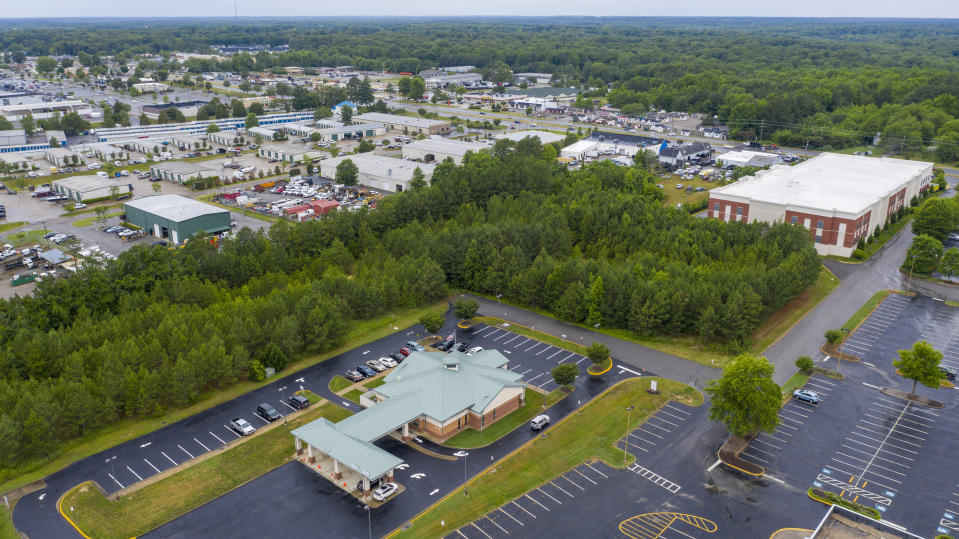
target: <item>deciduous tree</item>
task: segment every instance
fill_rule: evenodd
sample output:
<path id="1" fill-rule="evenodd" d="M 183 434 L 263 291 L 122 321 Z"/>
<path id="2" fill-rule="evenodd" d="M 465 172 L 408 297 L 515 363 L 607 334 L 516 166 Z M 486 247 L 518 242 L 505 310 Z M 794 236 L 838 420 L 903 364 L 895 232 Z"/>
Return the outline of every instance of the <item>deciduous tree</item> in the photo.
<path id="1" fill-rule="evenodd" d="M 723 422 L 731 434 L 743 437 L 759 429 L 769 432 L 773 431 L 779 423 L 778 411 L 782 404 L 781 388 L 772 380 L 774 366 L 763 357 L 755 357 L 749 354 L 744 354 L 739 356 L 725 368 L 722 377 L 707 383 L 705 389 L 711 400 L 710 420 Z"/>
<path id="2" fill-rule="evenodd" d="M 924 386 L 936 389 L 940 384 L 940 380 L 944 379 L 945 375 L 939 367 L 943 353 L 933 348 L 926 340 L 920 340 L 910 349 L 898 351 L 899 359 L 894 361 L 893 365 L 902 376 L 913 381 L 912 389 L 910 393 L 914 395 L 918 383 L 922 383 Z"/>

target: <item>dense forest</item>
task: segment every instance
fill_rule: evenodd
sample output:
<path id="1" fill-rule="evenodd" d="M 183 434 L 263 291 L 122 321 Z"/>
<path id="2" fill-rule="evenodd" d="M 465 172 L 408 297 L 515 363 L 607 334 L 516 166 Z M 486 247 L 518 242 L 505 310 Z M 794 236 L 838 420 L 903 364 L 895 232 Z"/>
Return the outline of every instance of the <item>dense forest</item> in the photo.
<path id="1" fill-rule="evenodd" d="M 448 286 L 501 295 L 526 305 L 546 309 L 567 320 L 652 334 L 691 334 L 741 348 L 760 321 L 816 280 L 821 265 L 805 229 L 784 224 L 743 224 L 696 218 L 683 211 L 662 207 L 655 177 L 638 165 L 629 169 L 602 162 L 572 173 L 555 162 L 555 147 L 542 148 L 533 138 L 519 143 L 499 142 L 490 154 L 469 155 L 462 166 L 446 162 L 437 167 L 431 185 L 386 198 L 375 211 L 339 212 L 317 222 L 276 224 L 265 234 L 245 229 L 216 247 L 205 241 L 191 241 L 182 249 L 138 245 L 112 261 L 86 266 L 70 279 L 41 283 L 33 296 L 0 301 L 0 461 L 8 473 L 34 460 L 52 458 L 60 443 L 122 418 L 157 414 L 192 403 L 200 392 L 261 374 L 263 366 L 283 367 L 287 360 L 337 347 L 355 321 L 381 316 L 387 310 L 420 306 L 447 296 Z"/>
<path id="2" fill-rule="evenodd" d="M 415 72 L 439 66 L 474 65 L 491 80 L 508 81 L 512 70 L 554 73 L 554 84 L 580 86 L 629 112 L 640 113 L 652 108 L 705 113 L 728 125 L 734 138 L 768 140 L 787 145 L 827 149 L 871 143 L 878 132 L 885 151 L 929 157 L 934 150 L 938 161 L 959 161 L 959 22 L 932 20 L 766 19 L 572 18 L 402 19 L 361 19 L 243 20 L 160 20 L 76 21 L 0 21 L 0 48 L 32 55 L 85 54 L 84 58 L 121 54 L 133 58 L 137 53 L 210 52 L 213 44 L 290 45 L 288 53 L 237 54 L 226 63 L 190 59 L 191 71 L 221 69 L 242 72 L 293 65 L 307 67 L 352 65 L 359 69 Z"/>

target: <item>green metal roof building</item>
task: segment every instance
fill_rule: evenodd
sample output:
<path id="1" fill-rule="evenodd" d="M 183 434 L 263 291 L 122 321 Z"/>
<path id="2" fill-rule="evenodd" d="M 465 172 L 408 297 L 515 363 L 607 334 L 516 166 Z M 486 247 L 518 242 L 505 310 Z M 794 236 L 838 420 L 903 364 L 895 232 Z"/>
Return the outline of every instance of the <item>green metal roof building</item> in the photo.
<path id="1" fill-rule="evenodd" d="M 159 238 L 166 238 L 176 245 L 184 242 L 199 232 L 204 232 L 212 234 L 230 230 L 231 226 L 230 211 L 176 195 L 156 195 L 140 198 L 124 204 L 127 222 L 142 228 L 146 233 L 150 233 Z"/>

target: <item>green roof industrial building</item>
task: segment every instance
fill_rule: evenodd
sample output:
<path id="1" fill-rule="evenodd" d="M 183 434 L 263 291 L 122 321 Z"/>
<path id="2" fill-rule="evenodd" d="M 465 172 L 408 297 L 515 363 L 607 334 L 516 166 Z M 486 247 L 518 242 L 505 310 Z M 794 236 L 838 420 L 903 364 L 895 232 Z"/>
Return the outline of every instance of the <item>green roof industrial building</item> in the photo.
<path id="1" fill-rule="evenodd" d="M 127 222 L 140 227 L 146 232 L 160 238 L 167 238 L 175 244 L 184 242 L 199 232 L 204 232 L 212 234 L 231 229 L 230 212 L 226 210 L 177 195 L 156 195 L 142 198 L 126 203 L 124 207 Z"/>

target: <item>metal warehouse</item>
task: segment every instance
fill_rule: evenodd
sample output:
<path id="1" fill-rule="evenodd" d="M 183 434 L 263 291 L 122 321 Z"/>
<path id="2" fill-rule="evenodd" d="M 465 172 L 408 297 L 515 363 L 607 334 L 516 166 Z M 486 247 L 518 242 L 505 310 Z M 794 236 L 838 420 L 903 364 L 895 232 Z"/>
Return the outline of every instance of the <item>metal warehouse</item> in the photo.
<path id="1" fill-rule="evenodd" d="M 67 196 L 71 199 L 82 202 L 106 198 L 113 196 L 115 191 L 117 196 L 132 193 L 132 185 L 125 181 L 120 181 L 110 178 L 105 178 L 95 175 L 75 176 L 53 181 L 52 186 L 55 193 Z"/>
<path id="2" fill-rule="evenodd" d="M 442 162 L 447 158 L 451 158 L 458 164 L 462 163 L 463 158 L 467 152 L 477 153 L 488 148 L 487 144 L 448 139 L 438 139 L 428 138 L 410 143 L 403 146 L 402 153 L 404 159 Z"/>
<path id="3" fill-rule="evenodd" d="M 124 204 L 127 222 L 137 226 L 159 238 L 168 238 L 175 244 L 182 243 L 200 232 L 217 233 L 229 230 L 231 225 L 229 211 L 176 195 L 157 195 L 141 198 Z"/>

